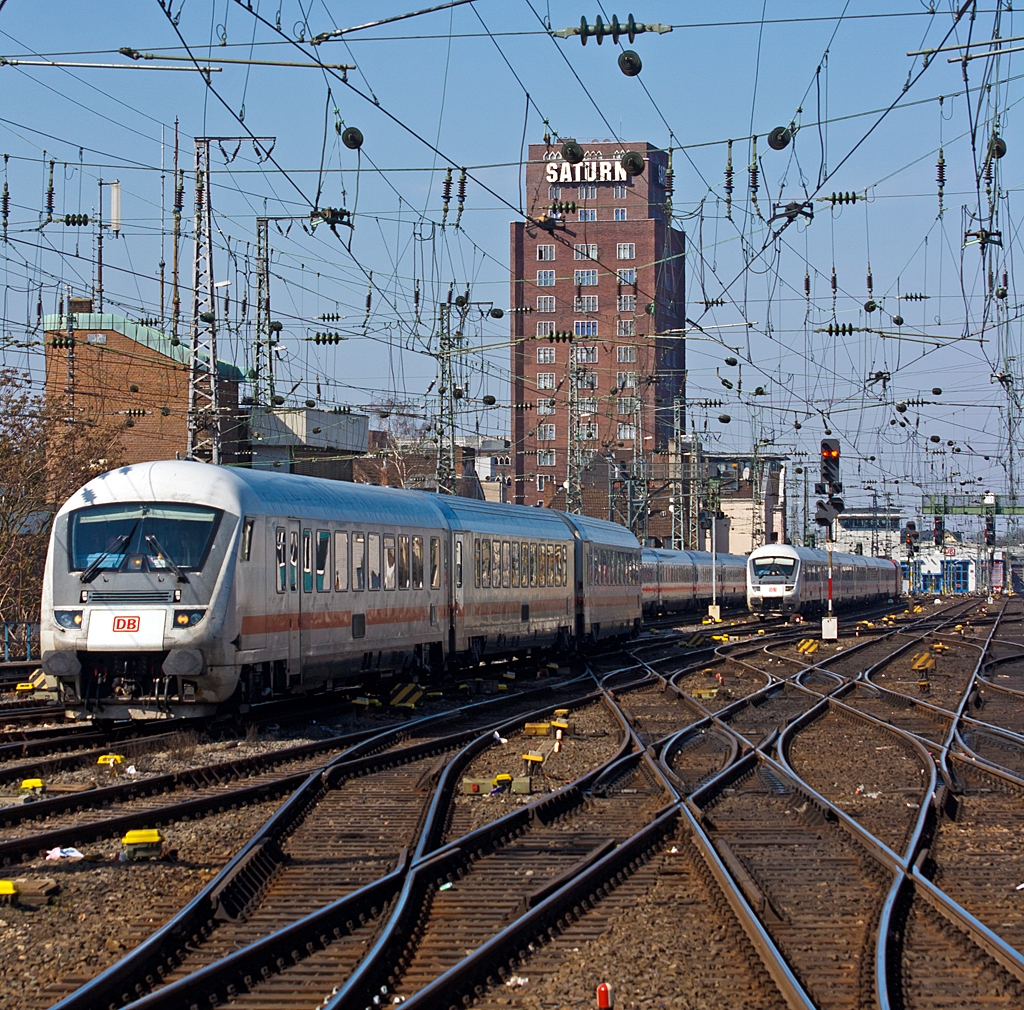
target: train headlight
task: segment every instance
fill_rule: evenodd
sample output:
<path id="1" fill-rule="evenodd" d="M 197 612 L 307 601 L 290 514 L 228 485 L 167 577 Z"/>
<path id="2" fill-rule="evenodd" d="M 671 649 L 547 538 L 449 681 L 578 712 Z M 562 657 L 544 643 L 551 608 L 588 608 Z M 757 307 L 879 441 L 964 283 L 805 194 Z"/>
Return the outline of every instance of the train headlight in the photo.
<path id="1" fill-rule="evenodd" d="M 57 624 L 64 628 L 73 630 L 82 628 L 83 616 L 83 610 L 68 610 L 66 611 L 54 611 L 54 617 Z"/>
<path id="2" fill-rule="evenodd" d="M 174 627 L 181 629 L 195 626 L 202 620 L 205 615 L 205 610 L 174 610 Z"/>

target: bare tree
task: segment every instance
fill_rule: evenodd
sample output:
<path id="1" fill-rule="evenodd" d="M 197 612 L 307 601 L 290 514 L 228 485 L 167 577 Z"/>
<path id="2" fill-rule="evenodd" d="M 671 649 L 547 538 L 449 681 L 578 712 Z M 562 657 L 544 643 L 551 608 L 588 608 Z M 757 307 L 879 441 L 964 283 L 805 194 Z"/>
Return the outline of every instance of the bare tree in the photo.
<path id="1" fill-rule="evenodd" d="M 32 391 L 30 376 L 15 369 L 0 369 L 0 621 L 38 620 L 42 576 L 48 540 L 55 513 L 71 494 L 96 474 L 112 468 L 118 464 L 118 435 L 73 419 L 67 405 Z"/>

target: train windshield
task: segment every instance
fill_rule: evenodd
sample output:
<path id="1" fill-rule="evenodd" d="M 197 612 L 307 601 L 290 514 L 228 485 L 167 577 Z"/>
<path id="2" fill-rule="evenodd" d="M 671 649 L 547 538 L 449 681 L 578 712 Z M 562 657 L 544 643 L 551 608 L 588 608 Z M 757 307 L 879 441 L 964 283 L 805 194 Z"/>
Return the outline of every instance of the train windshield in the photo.
<path id="1" fill-rule="evenodd" d="M 222 515 L 222 511 L 208 507 L 171 503 L 136 503 L 93 507 L 71 513 L 69 525 L 71 570 L 97 572 L 102 570 L 127 571 L 197 571 L 201 569 Z"/>
<path id="2" fill-rule="evenodd" d="M 797 563 L 795 559 L 780 557 L 760 557 L 751 561 L 754 578 L 764 583 L 779 582 L 794 583 Z"/>

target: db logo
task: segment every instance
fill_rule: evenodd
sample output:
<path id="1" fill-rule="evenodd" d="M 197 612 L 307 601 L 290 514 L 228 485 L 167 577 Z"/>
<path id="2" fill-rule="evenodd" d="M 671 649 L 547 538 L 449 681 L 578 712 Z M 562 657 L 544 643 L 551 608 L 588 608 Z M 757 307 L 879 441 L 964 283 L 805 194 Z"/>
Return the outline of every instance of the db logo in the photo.
<path id="1" fill-rule="evenodd" d="M 117 632 L 138 633 L 140 626 L 140 618 L 137 616 L 116 616 L 113 621 L 113 631 Z"/>

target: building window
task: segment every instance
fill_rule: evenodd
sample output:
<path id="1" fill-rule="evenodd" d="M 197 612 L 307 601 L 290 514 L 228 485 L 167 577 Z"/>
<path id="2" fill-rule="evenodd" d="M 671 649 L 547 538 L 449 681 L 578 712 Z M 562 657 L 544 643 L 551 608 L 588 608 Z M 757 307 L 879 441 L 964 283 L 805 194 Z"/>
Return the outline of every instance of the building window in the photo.
<path id="1" fill-rule="evenodd" d="M 636 359 L 636 349 L 632 346 L 620 346 L 615 349 L 618 363 L 633 363 Z"/>
<path id="2" fill-rule="evenodd" d="M 537 364 L 554 364 L 556 351 L 553 347 L 542 347 L 537 349 Z"/>
<path id="3" fill-rule="evenodd" d="M 598 360 L 598 352 L 596 346 L 577 346 L 573 348 L 573 359 L 576 364 L 596 364 Z M 594 322 L 595 330 L 591 335 L 596 335 L 596 322 Z"/>
<path id="4" fill-rule="evenodd" d="M 574 245 L 574 259 L 579 260 L 598 260 L 598 247 L 596 243 L 583 243 Z"/>
<path id="5" fill-rule="evenodd" d="M 619 284 L 630 285 L 635 285 L 636 281 L 636 271 L 632 268 L 624 268 L 617 271 Z M 554 283 L 552 279 L 552 284 Z"/>
<path id="6" fill-rule="evenodd" d="M 631 319 L 619 319 L 617 322 L 617 336 L 624 337 L 628 336 L 631 337 L 636 335 L 636 327 L 635 320 Z"/>
<path id="7" fill-rule="evenodd" d="M 619 423 L 617 427 L 617 437 L 619 441 L 635 440 L 635 425 L 630 423 Z"/>
<path id="8" fill-rule="evenodd" d="M 543 398 L 536 401 L 536 407 L 538 415 L 551 415 L 555 413 L 555 400 L 548 398 Z"/>
<path id="9" fill-rule="evenodd" d="M 598 413 L 598 399 L 593 397 L 585 397 L 578 400 L 578 409 L 581 416 L 586 416 Z"/>
<path id="10" fill-rule="evenodd" d="M 627 185 L 619 183 L 621 184 L 615 184 L 613 188 L 613 195 L 614 199 L 619 200 L 625 199 L 627 195 Z"/>
<path id="11" fill-rule="evenodd" d="M 548 320 L 550 321 L 538 321 L 536 324 L 536 336 L 541 337 L 553 335 L 555 325 L 554 321 Z"/>
<path id="12" fill-rule="evenodd" d="M 576 387 L 579 389 L 596 389 L 598 376 L 596 372 L 581 370 L 576 374 Z"/>
<path id="13" fill-rule="evenodd" d="M 555 286 L 555 270 L 537 270 L 537 286 Z"/>
<path id="14" fill-rule="evenodd" d="M 574 323 L 574 335 L 578 337 L 596 337 L 598 334 L 598 320 L 576 320 Z"/>
<path id="15" fill-rule="evenodd" d="M 636 311 L 636 294 L 617 295 L 617 310 L 621 313 L 632 313 Z"/>
<path id="16" fill-rule="evenodd" d="M 545 491 L 547 485 L 551 478 L 549 475 L 539 474 L 536 477 L 537 490 L 541 492 Z"/>
<path id="17" fill-rule="evenodd" d="M 597 222 L 597 208 L 581 208 L 578 213 L 580 222 Z"/>
<path id="18" fill-rule="evenodd" d="M 558 185 L 550 185 L 548 188 L 548 198 L 551 200 L 561 200 L 561 187 Z"/>
<path id="19" fill-rule="evenodd" d="M 536 308 L 537 312 L 552 313 L 556 311 L 556 303 L 555 296 L 545 295 L 547 296 L 538 296 L 536 302 Z M 635 306 L 635 298 L 634 303 Z"/>
<path id="20" fill-rule="evenodd" d="M 549 449 L 537 450 L 537 466 L 549 466 L 554 467 L 556 464 L 556 457 L 555 450 Z"/>
<path id="21" fill-rule="evenodd" d="M 583 441 L 596 440 L 598 437 L 598 427 L 597 423 L 587 422 L 578 425 L 578 440 Z"/>
<path id="22" fill-rule="evenodd" d="M 574 310 L 578 312 L 595 313 L 599 312 L 598 305 L 598 295 L 577 295 L 574 300 Z"/>
<path id="23" fill-rule="evenodd" d="M 555 261 L 555 244 L 543 244 L 537 246 L 537 261 Z"/>
<path id="24" fill-rule="evenodd" d="M 623 222 L 627 220 L 627 209 L 624 207 L 618 207 L 613 209 L 613 220 L 617 222 Z"/>
<path id="25" fill-rule="evenodd" d="M 539 424 L 537 427 L 537 441 L 554 441 L 556 436 L 555 433 L 555 424 Z"/>
<path id="26" fill-rule="evenodd" d="M 617 373 L 617 386 L 621 389 L 636 388 L 637 384 L 637 378 L 636 373 L 621 371 Z"/>
<path id="27" fill-rule="evenodd" d="M 574 284 L 577 286 L 597 286 L 598 282 L 598 271 L 595 269 L 578 269 L 574 271 Z M 551 270 L 552 276 L 554 272 Z"/>
<path id="28" fill-rule="evenodd" d="M 578 200 L 597 199 L 597 185 L 580 185 L 578 188 Z"/>
<path id="29" fill-rule="evenodd" d="M 637 401 L 635 397 L 619 397 L 617 403 L 617 413 L 621 415 L 626 415 L 634 413 L 636 409 Z"/>
<path id="30" fill-rule="evenodd" d="M 635 258 L 635 243 L 617 243 L 617 259 L 624 260 L 631 260 Z"/>
<path id="31" fill-rule="evenodd" d="M 553 390 L 555 387 L 555 373 L 539 373 L 537 377 L 537 389 L 549 389 Z"/>

